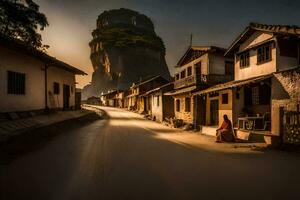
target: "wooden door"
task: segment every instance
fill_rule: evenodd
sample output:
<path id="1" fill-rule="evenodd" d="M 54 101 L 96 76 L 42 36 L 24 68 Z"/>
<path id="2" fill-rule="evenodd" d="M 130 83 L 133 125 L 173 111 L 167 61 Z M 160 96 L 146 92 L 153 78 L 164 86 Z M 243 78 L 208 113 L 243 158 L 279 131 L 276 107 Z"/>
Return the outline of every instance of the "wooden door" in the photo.
<path id="1" fill-rule="evenodd" d="M 68 109 L 70 105 L 69 98 L 70 100 L 70 87 L 69 85 L 65 85 L 64 83 L 63 88 L 63 107 L 64 109 Z"/>
<path id="2" fill-rule="evenodd" d="M 219 117 L 219 104 L 218 100 L 211 100 L 210 103 L 210 125 L 218 125 Z"/>

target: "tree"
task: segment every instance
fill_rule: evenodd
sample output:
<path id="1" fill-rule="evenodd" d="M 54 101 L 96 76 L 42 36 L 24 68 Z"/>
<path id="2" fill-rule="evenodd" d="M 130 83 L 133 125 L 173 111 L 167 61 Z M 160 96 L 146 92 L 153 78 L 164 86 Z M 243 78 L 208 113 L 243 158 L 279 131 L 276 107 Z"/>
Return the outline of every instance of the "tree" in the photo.
<path id="1" fill-rule="evenodd" d="M 41 34 L 37 31 L 44 30 L 45 27 L 49 25 L 47 19 L 45 15 L 39 11 L 39 6 L 32 0 L 0 0 L 0 32 L 6 36 L 21 40 L 26 43 L 30 46 L 40 49 L 46 48 L 42 44 L 42 39 Z"/>

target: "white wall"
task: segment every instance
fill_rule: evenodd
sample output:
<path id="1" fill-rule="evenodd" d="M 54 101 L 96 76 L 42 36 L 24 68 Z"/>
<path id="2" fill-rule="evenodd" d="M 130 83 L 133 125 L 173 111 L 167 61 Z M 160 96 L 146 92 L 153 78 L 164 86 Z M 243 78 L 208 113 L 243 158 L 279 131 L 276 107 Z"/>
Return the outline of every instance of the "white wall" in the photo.
<path id="1" fill-rule="evenodd" d="M 226 114 L 232 123 L 234 123 L 233 120 L 234 119 L 233 112 L 233 102 L 234 94 L 232 90 L 233 89 L 227 89 L 229 90 L 224 90 L 219 92 L 219 128 L 222 125 L 223 121 L 223 116 Z M 222 104 L 222 94 L 228 94 L 228 103 L 226 104 Z"/>
<path id="2" fill-rule="evenodd" d="M 235 70 L 235 80 L 241 80 L 259 76 L 269 74 L 273 72 L 276 72 L 276 48 L 275 44 L 272 44 L 272 60 L 268 62 L 261 64 L 257 65 L 257 52 L 255 49 L 250 50 L 250 66 L 246 67 L 240 68 L 240 62 L 239 57 L 238 59 L 236 55 Z M 259 32 L 255 32 L 252 36 L 241 45 L 239 51 L 242 51 L 252 46 L 260 43 L 268 39 L 272 38 L 272 34 L 263 33 Z"/>
<path id="3" fill-rule="evenodd" d="M 75 105 L 75 75 L 72 73 L 56 67 L 52 66 L 51 65 L 48 69 L 48 104 L 49 108 L 54 109 L 59 108 L 63 108 L 63 85 L 65 84 L 70 86 L 70 95 L 69 103 L 70 107 L 74 107 Z M 58 82 L 60 87 L 60 92 L 58 95 L 54 95 L 54 91 L 53 84 L 54 82 Z M 74 87 L 72 91 L 71 87 Z"/>
<path id="4" fill-rule="evenodd" d="M 252 46 L 260 43 L 264 41 L 272 38 L 273 36 L 273 34 L 269 33 L 265 33 L 258 31 L 255 32 L 251 35 L 249 39 L 248 39 L 242 44 L 241 45 L 239 51 L 242 51 Z"/>
<path id="5" fill-rule="evenodd" d="M 207 53 L 198 58 L 184 65 L 177 69 L 177 73 L 179 73 L 183 70 L 188 68 L 188 67 L 192 66 L 192 74 L 195 74 L 195 70 L 194 66 L 198 63 L 201 62 L 201 73 L 205 75 L 207 75 L 209 73 L 208 68 L 209 62 L 208 55 Z"/>
<path id="6" fill-rule="evenodd" d="M 44 63 L 39 60 L 29 56 L 8 49 L 4 47 L 0 47 L 0 93 L 1 97 L 0 106 L 0 112 L 14 112 L 21 111 L 40 110 L 45 109 L 45 78 Z M 48 67 L 48 104 L 49 108 L 63 108 L 63 84 L 66 84 L 73 88 L 73 92 L 70 90 L 70 106 L 75 106 L 75 74 L 53 66 Z M 25 73 L 25 95 L 7 94 L 7 71 L 12 71 L 21 73 Z M 60 85 L 60 94 L 53 96 L 53 82 L 58 82 Z"/>
<path id="7" fill-rule="evenodd" d="M 44 67 L 43 63 L 35 59 L 25 55 L 17 53 L 3 47 L 0 47 L 0 94 L 1 98 L 0 105 L 0 112 L 6 112 L 21 111 L 34 110 L 45 109 L 44 79 Z M 21 73 L 25 73 L 25 95 L 21 95 L 7 94 L 7 72 L 8 70 Z"/>
<path id="8" fill-rule="evenodd" d="M 151 95 L 152 101 L 152 117 L 154 117 L 155 116 L 157 121 L 162 122 L 163 120 L 163 105 L 162 96 L 162 92 L 156 92 Z M 157 106 L 157 98 L 159 98 L 159 106 Z"/>

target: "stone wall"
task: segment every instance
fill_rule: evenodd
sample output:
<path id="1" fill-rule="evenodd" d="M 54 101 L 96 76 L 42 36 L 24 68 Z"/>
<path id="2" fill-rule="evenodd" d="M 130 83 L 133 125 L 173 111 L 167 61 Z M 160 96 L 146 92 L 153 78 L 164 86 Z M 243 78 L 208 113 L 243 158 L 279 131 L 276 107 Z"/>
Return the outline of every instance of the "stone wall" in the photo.
<path id="1" fill-rule="evenodd" d="M 272 127 L 271 129 L 273 134 L 278 135 L 280 135 L 281 130 L 280 129 L 280 125 L 282 121 L 282 116 L 280 116 L 280 108 L 282 108 L 287 111 L 297 111 L 297 106 L 299 106 L 300 104 L 300 72 L 299 68 L 296 70 L 290 70 L 285 72 L 279 73 L 274 74 L 274 76 L 272 80 L 272 112 L 271 110 L 272 117 L 272 121 L 271 123 Z"/>
<path id="2" fill-rule="evenodd" d="M 184 122 L 189 123 L 193 123 L 194 107 L 194 101 L 192 95 L 186 94 L 179 94 L 181 95 L 176 95 L 174 98 L 174 105 L 175 117 L 178 119 L 182 119 Z M 185 109 L 185 98 L 188 97 L 191 99 L 191 110 L 190 112 L 186 112 Z M 176 109 L 176 100 L 180 100 L 180 110 L 179 113 Z"/>

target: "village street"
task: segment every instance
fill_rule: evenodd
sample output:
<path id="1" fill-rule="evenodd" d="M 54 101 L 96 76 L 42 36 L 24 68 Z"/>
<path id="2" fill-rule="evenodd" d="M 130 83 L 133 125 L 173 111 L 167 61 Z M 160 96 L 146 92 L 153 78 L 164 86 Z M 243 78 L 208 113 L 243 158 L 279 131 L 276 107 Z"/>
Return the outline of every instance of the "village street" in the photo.
<path id="1" fill-rule="evenodd" d="M 9 162 L 0 164 L 0 199 L 49 199 L 53 200 L 84 199 L 205 199 L 300 199 L 300 160 L 298 154 L 263 149 L 253 150 L 246 145 L 228 144 L 215 144 L 213 138 L 194 133 L 182 132 L 152 121 L 144 120 L 140 115 L 119 109 L 102 107 L 107 113 L 110 118 L 93 122 L 79 128 L 66 127 L 65 132 L 55 137 L 42 147 L 18 157 Z"/>

